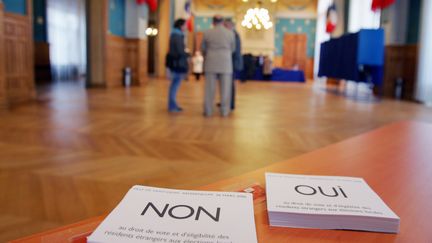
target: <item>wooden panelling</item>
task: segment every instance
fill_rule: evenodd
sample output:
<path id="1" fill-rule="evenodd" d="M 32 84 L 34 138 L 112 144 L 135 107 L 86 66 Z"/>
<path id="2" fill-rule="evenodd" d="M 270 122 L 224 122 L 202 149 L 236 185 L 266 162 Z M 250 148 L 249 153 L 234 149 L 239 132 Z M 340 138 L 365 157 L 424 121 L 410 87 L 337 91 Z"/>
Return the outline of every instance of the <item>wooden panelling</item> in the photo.
<path id="1" fill-rule="evenodd" d="M 135 39 L 129 39 L 107 34 L 106 74 L 107 87 L 118 87 L 122 85 L 123 75 L 123 71 L 125 67 L 130 67 L 132 70 L 132 81 L 134 85 L 138 85 L 146 81 L 147 76 L 147 40 Z"/>
<path id="2" fill-rule="evenodd" d="M 395 85 L 397 78 L 403 78 L 403 94 L 402 98 L 406 100 L 413 100 L 414 96 L 416 77 L 418 50 L 417 45 L 387 45 L 385 51 L 384 81 L 384 91 L 384 96 L 389 97 L 394 97 Z"/>
<path id="3" fill-rule="evenodd" d="M 306 61 L 306 67 L 304 71 L 305 71 L 305 78 L 309 80 L 313 80 L 314 79 L 313 75 L 314 69 L 314 58 L 307 58 Z M 286 68 L 283 64 L 283 56 L 275 56 L 273 60 L 273 66 L 276 68 L 282 68 L 291 69 L 293 68 L 287 67 Z"/>
<path id="4" fill-rule="evenodd" d="M 138 85 L 144 83 L 147 78 L 147 40 L 135 39 L 126 39 L 127 46 L 126 47 L 126 66 L 131 67 L 132 69 L 132 78 L 133 84 Z"/>
<path id="5" fill-rule="evenodd" d="M 98 1 L 87 1 L 87 10 L 92 13 L 88 17 L 88 41 L 89 45 L 88 52 L 88 66 L 87 85 L 91 87 L 122 87 L 123 71 L 125 67 L 132 67 L 132 82 L 136 85 L 144 82 L 147 78 L 147 40 L 133 39 L 129 39 L 117 36 L 107 33 L 108 29 L 108 11 L 109 5 L 107 0 L 102 0 Z"/>
<path id="6" fill-rule="evenodd" d="M 307 34 L 294 34 L 284 33 L 283 50 L 283 67 L 289 69 L 297 68 L 304 71 L 306 70 L 307 62 Z"/>
<path id="7" fill-rule="evenodd" d="M 282 60 L 282 56 L 275 56 L 273 60 L 273 66 L 276 68 L 283 68 Z"/>
<path id="8" fill-rule="evenodd" d="M 49 43 L 45 42 L 34 42 L 34 65 L 35 79 L 37 83 L 46 83 L 51 81 L 52 79 L 51 73 L 50 52 L 50 48 Z"/>
<path id="9" fill-rule="evenodd" d="M 87 79 L 86 83 L 88 87 L 105 87 L 107 82 L 106 77 L 106 53 L 107 51 L 106 44 L 108 25 L 108 0 L 100 0 L 96 1 L 86 1 L 87 15 Z"/>
<path id="10" fill-rule="evenodd" d="M 34 42 L 34 57 L 35 65 L 50 65 L 50 51 L 49 53 L 50 48 L 49 43 L 45 42 Z"/>
<path id="11" fill-rule="evenodd" d="M 35 97 L 33 64 L 33 50 L 32 31 L 31 14 L 25 16 L 8 13 L 4 13 L 4 43 L 6 64 L 5 67 L 5 79 L 7 96 L 10 103 L 15 103 L 29 100 Z"/>
<path id="12" fill-rule="evenodd" d="M 107 48 L 106 49 L 106 62 L 105 60 L 106 65 L 105 69 L 106 75 L 105 74 L 106 80 L 106 87 L 118 87 L 122 85 L 123 70 L 126 66 L 127 60 L 127 42 L 125 38 L 120 37 L 108 34 L 106 41 Z"/>
<path id="13" fill-rule="evenodd" d="M 137 52 L 138 56 L 136 64 L 137 66 L 136 70 L 137 82 L 138 84 L 142 84 L 146 82 L 148 79 L 148 40 L 144 40 L 140 39 L 141 40 L 136 40 L 138 48 L 137 47 Z"/>
<path id="14" fill-rule="evenodd" d="M 314 79 L 313 75 L 314 71 L 314 58 L 307 58 L 306 61 L 305 78 L 309 80 L 310 80 Z"/>
<path id="15" fill-rule="evenodd" d="M 3 10 L 4 6 L 0 1 L 0 110 L 6 109 L 5 108 L 7 103 L 6 94 L 5 73 L 5 68 L 4 70 L 5 64 L 4 41 L 3 26 L 4 13 Z"/>
<path id="16" fill-rule="evenodd" d="M 126 43 L 126 48 L 125 52 L 126 56 L 126 61 L 125 66 L 130 67 L 132 71 L 132 82 L 133 84 L 137 84 L 138 64 L 139 55 L 138 50 L 138 44 L 139 44 L 137 39 L 125 39 Z"/>

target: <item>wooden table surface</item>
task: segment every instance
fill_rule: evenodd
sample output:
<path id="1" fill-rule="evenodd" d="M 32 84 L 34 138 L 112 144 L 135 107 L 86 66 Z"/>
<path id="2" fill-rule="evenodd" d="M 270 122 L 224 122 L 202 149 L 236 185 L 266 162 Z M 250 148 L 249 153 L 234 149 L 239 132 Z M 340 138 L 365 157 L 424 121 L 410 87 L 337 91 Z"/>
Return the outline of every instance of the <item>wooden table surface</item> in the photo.
<path id="1" fill-rule="evenodd" d="M 265 187 L 264 172 L 271 172 L 314 175 L 344 176 L 362 177 L 384 201 L 401 219 L 401 225 L 399 234 L 392 234 L 352 231 L 338 230 L 325 230 L 269 227 L 265 201 L 255 201 L 255 218 L 259 243 L 278 242 L 432 242 L 432 188 L 429 183 L 432 178 L 432 124 L 412 122 L 402 122 L 388 125 L 378 129 L 277 164 L 272 165 L 240 176 L 221 181 L 199 188 L 199 190 L 234 191 L 256 184 Z M 12 242 L 85 242 L 85 237 L 101 222 L 102 216 L 18 240 Z"/>

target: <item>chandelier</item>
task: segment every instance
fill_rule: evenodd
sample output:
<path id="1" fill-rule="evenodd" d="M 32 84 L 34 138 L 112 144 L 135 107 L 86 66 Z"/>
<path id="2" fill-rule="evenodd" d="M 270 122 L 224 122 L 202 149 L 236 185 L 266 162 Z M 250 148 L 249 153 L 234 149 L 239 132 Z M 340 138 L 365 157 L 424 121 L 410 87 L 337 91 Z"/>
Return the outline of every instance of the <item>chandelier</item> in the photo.
<path id="1" fill-rule="evenodd" d="M 250 29 L 254 28 L 254 29 L 258 30 L 265 29 L 265 30 L 270 29 L 273 25 L 270 18 L 269 13 L 270 12 L 266 9 L 261 7 L 261 1 L 259 1 L 257 7 L 253 8 L 249 8 L 246 13 L 241 24 L 244 27 Z"/>

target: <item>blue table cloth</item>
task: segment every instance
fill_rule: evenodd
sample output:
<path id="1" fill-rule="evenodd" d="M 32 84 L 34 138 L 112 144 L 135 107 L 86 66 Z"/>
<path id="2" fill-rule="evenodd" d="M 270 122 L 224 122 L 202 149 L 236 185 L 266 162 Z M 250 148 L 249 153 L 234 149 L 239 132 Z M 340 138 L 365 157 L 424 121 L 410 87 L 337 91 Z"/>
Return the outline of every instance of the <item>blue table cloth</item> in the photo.
<path id="1" fill-rule="evenodd" d="M 289 82 L 305 82 L 305 76 L 303 71 L 297 70 L 291 70 L 279 68 L 274 68 L 272 72 L 272 76 L 270 80 L 268 81 Z M 242 72 L 236 74 L 237 79 L 250 80 L 254 80 L 263 81 L 264 79 L 262 68 L 258 67 L 257 67 L 253 76 L 251 77 L 245 77 L 246 74 L 242 71 Z"/>

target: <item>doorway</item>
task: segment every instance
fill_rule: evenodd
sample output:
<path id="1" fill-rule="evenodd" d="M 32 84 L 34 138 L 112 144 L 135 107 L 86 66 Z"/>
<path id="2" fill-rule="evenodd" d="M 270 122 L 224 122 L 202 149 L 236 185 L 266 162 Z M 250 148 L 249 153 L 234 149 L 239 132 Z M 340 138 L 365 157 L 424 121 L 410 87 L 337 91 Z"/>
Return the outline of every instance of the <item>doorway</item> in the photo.
<path id="1" fill-rule="evenodd" d="M 86 71 L 86 25 L 85 0 L 35 0 L 33 3 L 34 19 L 35 67 L 35 76 L 36 84 L 46 84 L 70 81 L 76 82 L 85 79 Z"/>
<path id="2" fill-rule="evenodd" d="M 72 1 L 68 0 L 46 0 L 47 6 L 47 18 L 48 40 L 50 44 L 50 56 L 52 76 L 54 81 L 73 81 L 83 79 L 86 73 L 86 29 L 85 0 L 76 0 Z"/>
<path id="3" fill-rule="evenodd" d="M 283 41 L 283 66 L 288 69 L 301 70 L 306 73 L 307 46 L 307 34 L 295 34 L 285 33 Z"/>

